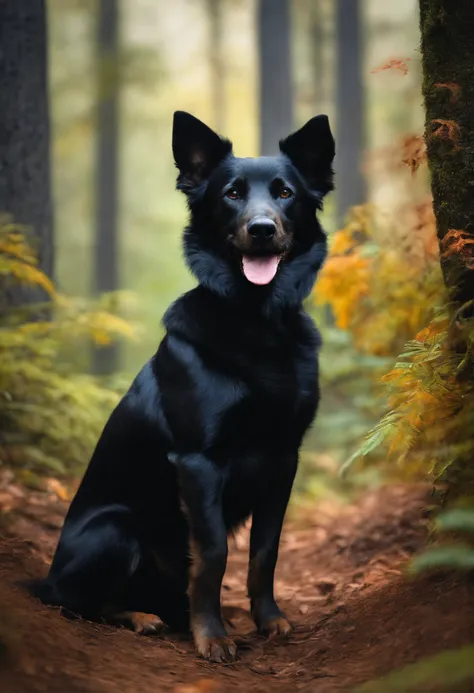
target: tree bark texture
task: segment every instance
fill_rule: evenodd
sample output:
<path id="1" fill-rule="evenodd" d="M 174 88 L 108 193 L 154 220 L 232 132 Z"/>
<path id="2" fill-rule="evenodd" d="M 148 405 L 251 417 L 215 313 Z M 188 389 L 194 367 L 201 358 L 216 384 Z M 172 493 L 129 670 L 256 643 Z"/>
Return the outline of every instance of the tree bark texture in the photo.
<path id="1" fill-rule="evenodd" d="M 446 285 L 452 290 L 453 299 L 463 305 L 474 298 L 474 256 L 473 245 L 467 243 L 457 252 L 446 254 L 450 244 L 459 238 L 455 232 L 463 232 L 465 238 L 474 240 L 474 6 L 471 0 L 419 0 L 423 74 L 423 92 L 426 110 L 425 134 L 438 236 L 442 258 L 441 263 Z"/>
<path id="2" fill-rule="evenodd" d="M 54 270 L 54 254 L 50 167 L 50 134 L 47 65 L 47 33 L 45 0 L 0 0 L 0 213 L 11 215 L 15 223 L 29 227 L 37 247 L 40 267 L 52 279 Z M 12 292 L 14 303 L 22 302 L 21 297 L 25 300 L 38 300 L 38 291 L 20 290 Z"/>
<path id="3" fill-rule="evenodd" d="M 288 0 L 259 0 L 258 11 L 259 69 L 260 133 L 260 151 L 262 155 L 276 155 L 279 150 L 279 140 L 289 134 L 293 128 L 293 95 L 291 69 L 291 52 L 290 48 L 291 30 L 290 4 Z"/>

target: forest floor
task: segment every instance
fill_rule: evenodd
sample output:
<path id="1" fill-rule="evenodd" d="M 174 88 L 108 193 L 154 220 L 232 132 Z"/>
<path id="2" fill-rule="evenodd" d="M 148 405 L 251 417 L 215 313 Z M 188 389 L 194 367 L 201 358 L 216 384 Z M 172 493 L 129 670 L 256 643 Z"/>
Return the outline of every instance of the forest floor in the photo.
<path id="1" fill-rule="evenodd" d="M 301 513 L 285 525 L 275 588 L 282 607 L 296 627 L 291 637 L 285 642 L 270 642 L 258 636 L 250 619 L 245 592 L 248 540 L 247 529 L 233 539 L 223 592 L 225 615 L 230 623 L 229 629 L 239 644 L 240 659 L 234 664 L 216 665 L 196 658 L 191 641 L 174 637 L 144 637 L 125 630 L 63 617 L 58 610 L 44 607 L 15 584 L 20 579 L 44 574 L 53 552 L 67 504 L 54 493 L 28 492 L 12 483 L 0 490 L 0 508 L 3 512 L 0 547 L 0 691 L 8 693 L 58 692 L 72 691 L 98 693 L 155 693 L 159 691 L 178 693 L 223 693 L 246 690 L 273 693 L 300 690 L 314 693 L 347 690 L 425 656 L 469 643 L 474 632 L 474 584 L 464 578 L 443 574 L 408 580 L 402 574 L 409 559 L 425 545 L 428 529 L 426 488 L 418 486 L 391 486 L 367 493 L 351 506 L 322 505 L 310 512 Z"/>

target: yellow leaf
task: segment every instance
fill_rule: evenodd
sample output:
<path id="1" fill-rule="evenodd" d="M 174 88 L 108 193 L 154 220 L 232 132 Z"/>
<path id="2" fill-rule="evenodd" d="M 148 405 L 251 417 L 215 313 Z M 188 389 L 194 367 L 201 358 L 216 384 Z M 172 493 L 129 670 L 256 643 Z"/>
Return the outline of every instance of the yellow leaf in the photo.
<path id="1" fill-rule="evenodd" d="M 47 489 L 51 492 L 55 494 L 58 498 L 64 501 L 68 501 L 72 498 L 67 488 L 58 480 L 54 478 L 49 478 L 46 482 Z"/>

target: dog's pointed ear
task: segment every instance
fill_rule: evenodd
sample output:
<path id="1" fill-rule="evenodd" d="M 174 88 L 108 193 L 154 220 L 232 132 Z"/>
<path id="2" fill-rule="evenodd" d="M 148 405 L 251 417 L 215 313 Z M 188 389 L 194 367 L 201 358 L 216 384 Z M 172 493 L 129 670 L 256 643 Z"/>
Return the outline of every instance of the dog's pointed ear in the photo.
<path id="1" fill-rule="evenodd" d="M 177 187 L 185 192 L 190 191 L 209 177 L 212 171 L 232 150 L 232 145 L 230 141 L 221 137 L 201 121 L 190 114 L 183 111 L 176 111 L 174 115 L 172 141 L 172 146 L 175 163 L 179 171 Z"/>
<path id="2" fill-rule="evenodd" d="M 335 143 L 331 131 L 328 116 L 320 115 L 312 118 L 302 128 L 280 141 L 280 151 L 288 157 L 307 181 L 310 188 L 324 195 L 333 189 L 333 179 L 334 175 L 332 164 L 335 154 Z"/>

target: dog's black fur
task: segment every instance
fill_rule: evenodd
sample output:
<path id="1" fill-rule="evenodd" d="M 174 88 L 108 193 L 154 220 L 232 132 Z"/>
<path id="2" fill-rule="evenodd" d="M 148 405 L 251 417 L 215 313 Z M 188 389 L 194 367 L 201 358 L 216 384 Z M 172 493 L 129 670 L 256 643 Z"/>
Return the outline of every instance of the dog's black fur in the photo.
<path id="1" fill-rule="evenodd" d="M 280 142 L 280 156 L 251 159 L 235 158 L 231 145 L 190 114 L 175 113 L 172 148 L 179 173 L 177 187 L 187 195 L 191 221 L 184 234 L 184 255 L 199 284 L 171 305 L 164 318 L 166 336 L 109 419 L 67 515 L 49 574 L 32 589 L 47 604 L 57 605 L 88 618 L 129 618 L 137 629 L 153 628 L 161 621 L 141 619 L 132 611 L 156 615 L 171 628 L 192 628 L 199 654 L 216 661 L 234 659 L 235 646 L 226 634 L 220 611 L 220 588 L 226 564 L 228 532 L 252 515 L 248 588 L 253 616 L 261 632 L 286 634 L 291 629 L 274 600 L 273 579 L 281 529 L 297 466 L 299 445 L 315 414 L 319 398 L 317 353 L 320 335 L 301 305 L 311 289 L 326 252 L 326 238 L 315 215 L 331 186 L 334 143 L 326 116 L 315 117 L 301 129 Z M 245 261 L 256 257 L 280 259 L 274 279 L 260 284 L 248 279 Z"/>

